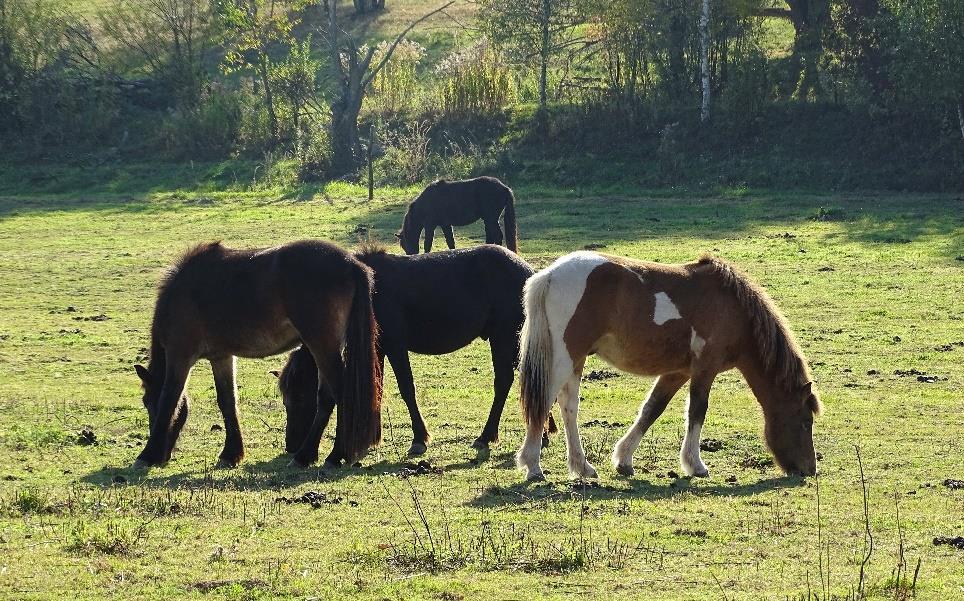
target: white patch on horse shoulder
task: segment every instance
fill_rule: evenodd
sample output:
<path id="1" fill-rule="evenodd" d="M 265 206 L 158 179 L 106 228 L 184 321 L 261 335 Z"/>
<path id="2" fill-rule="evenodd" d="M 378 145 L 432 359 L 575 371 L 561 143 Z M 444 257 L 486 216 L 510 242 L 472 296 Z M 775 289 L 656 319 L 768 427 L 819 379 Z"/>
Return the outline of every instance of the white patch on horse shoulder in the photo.
<path id="1" fill-rule="evenodd" d="M 706 343 L 706 341 L 697 334 L 694 328 L 691 328 L 692 333 L 690 347 L 695 357 L 699 357 Z"/>
<path id="2" fill-rule="evenodd" d="M 546 315 L 553 344 L 554 367 L 551 372 L 567 379 L 572 372 L 573 364 L 564 340 L 565 332 L 585 291 L 588 276 L 598 266 L 608 262 L 608 259 L 597 253 L 589 251 L 578 251 L 559 258 L 546 270 L 551 277 L 546 305 Z"/>
<path id="3" fill-rule="evenodd" d="M 662 325 L 668 321 L 682 318 L 676 306 L 666 292 L 659 292 L 655 294 L 655 303 L 653 320 L 656 325 Z"/>

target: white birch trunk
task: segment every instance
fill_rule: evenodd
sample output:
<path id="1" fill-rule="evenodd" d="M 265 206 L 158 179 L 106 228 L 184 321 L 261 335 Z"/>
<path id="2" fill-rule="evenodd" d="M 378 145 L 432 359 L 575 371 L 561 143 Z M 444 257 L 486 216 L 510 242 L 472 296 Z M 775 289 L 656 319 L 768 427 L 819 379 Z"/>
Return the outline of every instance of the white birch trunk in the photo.
<path id="1" fill-rule="evenodd" d="M 702 89 L 701 122 L 707 122 L 710 117 L 710 105 L 711 99 L 709 54 L 710 38 L 709 27 L 710 17 L 710 0 L 702 0 L 702 12 L 699 24 L 701 44 L 701 77 Z"/>
<path id="2" fill-rule="evenodd" d="M 964 100 L 959 100 L 957 108 L 958 108 L 958 113 L 960 129 L 961 129 L 962 139 L 964 139 Z"/>

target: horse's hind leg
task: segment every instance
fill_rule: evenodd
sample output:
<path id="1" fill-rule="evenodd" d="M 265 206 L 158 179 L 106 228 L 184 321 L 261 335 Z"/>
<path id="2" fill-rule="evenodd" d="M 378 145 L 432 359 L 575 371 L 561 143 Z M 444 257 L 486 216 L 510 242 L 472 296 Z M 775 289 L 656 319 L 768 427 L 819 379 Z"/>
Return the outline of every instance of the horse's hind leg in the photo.
<path id="1" fill-rule="evenodd" d="M 665 374 L 656 380 L 635 421 L 628 431 L 615 445 L 612 456 L 612 463 L 618 473 L 627 476 L 632 476 L 634 472 L 633 465 L 633 454 L 638 447 L 642 438 L 654 422 L 660 417 L 671 399 L 687 380 L 687 376 L 680 374 Z"/>
<path id="2" fill-rule="evenodd" d="M 175 425 L 175 415 L 178 408 L 181 404 L 181 399 L 193 362 L 168 351 L 167 355 L 164 382 L 157 403 L 150 433 L 147 443 L 135 462 L 133 468 L 143 468 L 166 463 L 170 459 L 174 443 L 172 431 Z"/>
<path id="3" fill-rule="evenodd" d="M 690 393 L 687 405 L 686 426 L 686 431 L 680 452 L 680 463 L 682 471 L 689 476 L 705 477 L 709 475 L 707 469 L 700 456 L 700 436 L 708 405 L 708 396 L 715 374 L 703 372 L 693 376 L 690 386 Z"/>
<path id="4" fill-rule="evenodd" d="M 517 353 L 517 340 L 513 332 L 499 335 L 493 335 L 490 339 L 490 346 L 494 371 L 494 398 L 487 421 L 481 434 L 474 442 L 472 446 L 478 449 L 488 448 L 489 444 L 499 441 L 499 427 L 504 405 L 514 379 L 514 363 Z"/>
<path id="5" fill-rule="evenodd" d="M 215 384 L 218 405 L 224 421 L 225 433 L 225 443 L 218 462 L 219 467 L 236 467 L 244 457 L 243 441 L 237 411 L 236 362 L 234 356 L 211 361 Z"/>
<path id="6" fill-rule="evenodd" d="M 504 239 L 504 235 L 498 220 L 498 214 L 493 217 L 487 217 L 484 219 L 486 238 L 486 243 L 491 244 L 501 245 Z"/>
<path id="7" fill-rule="evenodd" d="M 559 394 L 558 399 L 563 418 L 567 443 L 567 455 L 570 474 L 578 478 L 598 478 L 597 473 L 593 466 L 587 461 L 579 434 L 578 418 L 579 388 L 582 369 L 582 364 L 575 366 L 571 375 Z"/>
<path id="8" fill-rule="evenodd" d="M 417 456 L 425 453 L 430 436 L 417 404 L 416 391 L 415 385 L 407 350 L 394 346 L 385 350 L 396 378 L 400 394 L 406 404 L 411 420 L 413 432 L 413 441 L 408 451 L 409 455 Z"/>
<path id="9" fill-rule="evenodd" d="M 303 466 L 308 466 L 317 461 L 321 439 L 336 405 L 336 398 L 342 394 L 342 375 L 344 371 L 344 364 L 340 353 L 325 355 L 325 346 L 305 341 L 305 345 L 309 348 L 318 367 L 317 409 L 308 433 L 301 447 L 295 454 L 293 458 L 293 463 Z M 325 466 L 340 465 L 341 458 L 334 449 L 326 459 Z"/>
<path id="10" fill-rule="evenodd" d="M 442 225 L 441 228 L 447 244 L 448 248 L 454 250 L 456 247 L 454 237 L 454 233 L 453 229 L 451 225 Z"/>

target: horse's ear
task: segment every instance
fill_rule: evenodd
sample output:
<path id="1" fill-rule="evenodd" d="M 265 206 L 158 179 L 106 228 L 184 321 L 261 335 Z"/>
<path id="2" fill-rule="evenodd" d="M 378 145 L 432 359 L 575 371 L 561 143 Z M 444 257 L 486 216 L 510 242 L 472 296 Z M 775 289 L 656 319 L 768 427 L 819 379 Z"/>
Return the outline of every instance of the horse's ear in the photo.
<path id="1" fill-rule="evenodd" d="M 802 388 L 806 395 L 805 402 L 806 406 L 811 410 L 812 414 L 816 416 L 821 414 L 823 409 L 822 404 L 817 393 L 813 388 L 813 383 L 812 381 L 805 384 Z"/>
<path id="2" fill-rule="evenodd" d="M 151 380 L 151 377 L 149 372 L 146 368 L 139 364 L 135 364 L 134 367 L 135 371 L 144 384 L 148 384 Z"/>
<path id="3" fill-rule="evenodd" d="M 400 232 L 395 232 L 394 235 L 397 239 L 401 239 L 401 235 Z"/>
<path id="4" fill-rule="evenodd" d="M 267 373 L 269 373 L 277 378 L 280 378 L 281 372 L 278 370 L 271 370 Z"/>

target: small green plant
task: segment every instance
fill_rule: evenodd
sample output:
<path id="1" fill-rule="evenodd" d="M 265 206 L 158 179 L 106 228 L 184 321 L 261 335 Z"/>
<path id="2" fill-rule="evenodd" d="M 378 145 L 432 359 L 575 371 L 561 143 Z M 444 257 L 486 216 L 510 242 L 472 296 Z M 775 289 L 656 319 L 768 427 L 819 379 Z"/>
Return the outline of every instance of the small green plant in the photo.
<path id="1" fill-rule="evenodd" d="M 131 556 L 136 554 L 138 546 L 142 540 L 146 538 L 146 528 L 152 520 L 145 521 L 136 526 L 124 524 L 113 520 L 108 520 L 103 525 L 82 520 L 67 527 L 65 539 L 65 550 L 85 555 L 93 555 L 97 554 L 108 555 Z"/>
<path id="2" fill-rule="evenodd" d="M 32 486 L 29 486 L 18 489 L 13 495 L 12 502 L 9 504 L 14 511 L 24 515 L 37 515 L 48 514 L 54 512 L 55 507 L 50 497 L 49 492 L 38 487 Z"/>

